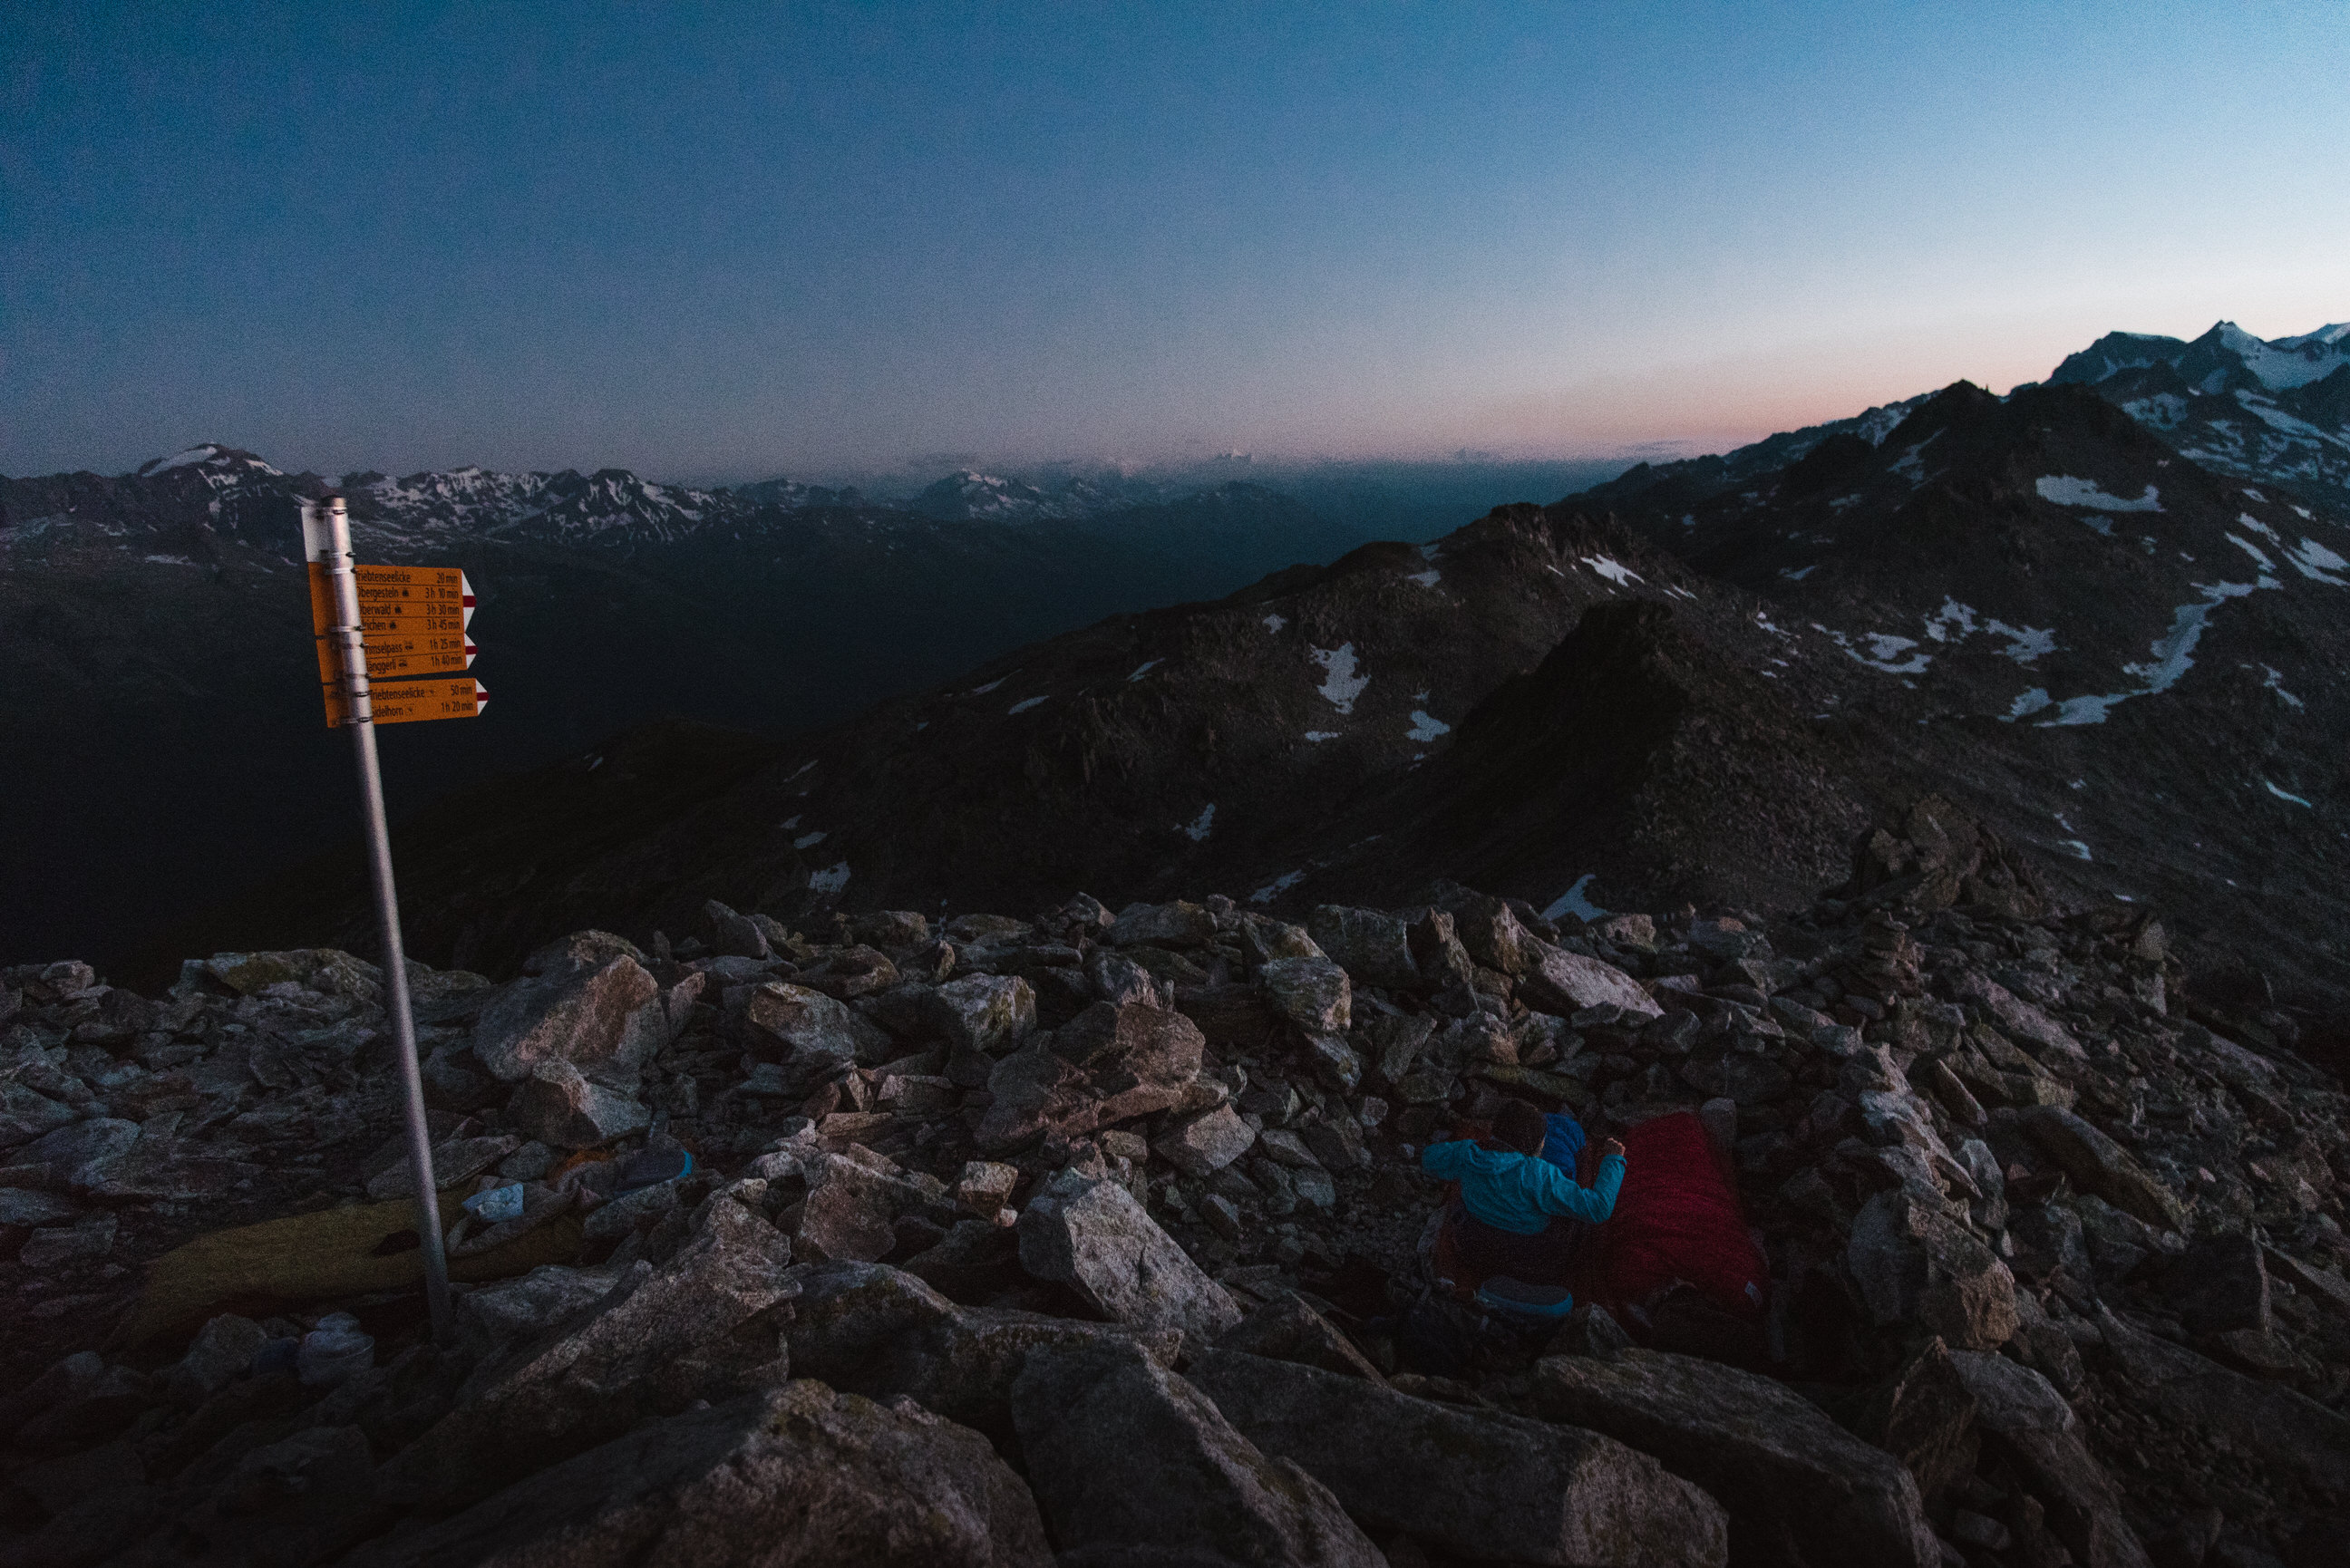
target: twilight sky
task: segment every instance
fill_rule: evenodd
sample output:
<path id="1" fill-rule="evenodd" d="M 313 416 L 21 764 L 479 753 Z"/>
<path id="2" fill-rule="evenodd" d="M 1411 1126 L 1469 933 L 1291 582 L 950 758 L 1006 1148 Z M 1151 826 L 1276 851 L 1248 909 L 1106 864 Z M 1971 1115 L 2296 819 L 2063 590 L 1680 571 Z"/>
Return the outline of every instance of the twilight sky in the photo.
<path id="1" fill-rule="evenodd" d="M 121 469 L 203 439 L 251 447 L 288 469 L 625 466 L 678 481 L 852 472 L 951 452 L 994 461 L 1439 453 L 1467 446 L 1527 458 L 1715 449 L 1967 378 L 2004 391 L 2110 327 L 2195 336 L 2223 316 L 2266 337 L 2350 317 L 2350 15 L 2340 0 L 2296 4 L 1440 4 L 1085 5 L 54 5 L 0 3 L 0 473 Z"/>

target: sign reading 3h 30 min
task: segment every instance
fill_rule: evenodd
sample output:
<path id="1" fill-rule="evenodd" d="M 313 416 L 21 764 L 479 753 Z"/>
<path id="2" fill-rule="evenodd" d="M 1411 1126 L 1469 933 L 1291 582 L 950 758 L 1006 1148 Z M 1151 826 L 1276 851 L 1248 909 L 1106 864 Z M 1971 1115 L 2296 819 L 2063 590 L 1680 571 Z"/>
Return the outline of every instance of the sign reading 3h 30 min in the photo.
<path id="1" fill-rule="evenodd" d="M 476 604 L 473 588 L 460 568 L 366 566 L 354 566 L 374 724 L 476 717 L 488 701 L 486 691 L 473 678 L 419 679 L 469 670 L 478 651 L 467 632 Z M 318 669 L 328 726 L 339 727 L 347 722 L 341 659 L 329 634 L 336 623 L 336 610 L 321 542 L 305 537 Z"/>

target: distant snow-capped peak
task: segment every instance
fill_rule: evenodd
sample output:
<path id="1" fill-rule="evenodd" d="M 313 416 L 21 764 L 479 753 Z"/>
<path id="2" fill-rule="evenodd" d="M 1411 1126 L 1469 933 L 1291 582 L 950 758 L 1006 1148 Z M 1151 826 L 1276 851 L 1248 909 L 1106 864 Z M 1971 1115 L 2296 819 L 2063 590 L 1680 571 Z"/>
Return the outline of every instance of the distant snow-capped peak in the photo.
<path id="1" fill-rule="evenodd" d="M 2344 337 L 2350 333 L 2350 324 L 2335 324 L 2309 334 L 2271 341 L 2260 339 L 2230 322 L 2221 322 L 2213 328 L 2220 345 L 2241 357 L 2245 369 L 2271 391 L 2283 390 L 2322 379 L 2345 364 L 2350 364 L 2350 353 L 2344 352 Z"/>
<path id="2" fill-rule="evenodd" d="M 134 472 L 136 477 L 151 477 L 174 470 L 187 468 L 225 471 L 224 476 L 233 476 L 254 471 L 272 476 L 282 476 L 280 471 L 250 452 L 206 441 L 168 457 L 151 460 Z"/>

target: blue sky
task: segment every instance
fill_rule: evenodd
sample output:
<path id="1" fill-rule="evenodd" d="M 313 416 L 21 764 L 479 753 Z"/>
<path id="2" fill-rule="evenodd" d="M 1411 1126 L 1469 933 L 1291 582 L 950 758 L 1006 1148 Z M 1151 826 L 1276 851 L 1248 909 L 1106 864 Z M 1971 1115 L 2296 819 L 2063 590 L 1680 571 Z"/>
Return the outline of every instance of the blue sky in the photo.
<path id="1" fill-rule="evenodd" d="M 927 454 L 1150 461 L 1237 449 L 1285 455 L 1610 455 L 1671 442 L 1703 451 L 1966 378 L 2005 390 L 2111 327 L 2194 335 L 2224 316 L 2265 337 L 2350 317 L 2350 11 L 2342 5 L 1411 5 L 1093 6 L 34 5 L 7 1 L 0 55 L 0 472 L 121 469 L 201 439 L 249 446 L 287 467 L 629 466 L 671 480 L 885 470 Z"/>

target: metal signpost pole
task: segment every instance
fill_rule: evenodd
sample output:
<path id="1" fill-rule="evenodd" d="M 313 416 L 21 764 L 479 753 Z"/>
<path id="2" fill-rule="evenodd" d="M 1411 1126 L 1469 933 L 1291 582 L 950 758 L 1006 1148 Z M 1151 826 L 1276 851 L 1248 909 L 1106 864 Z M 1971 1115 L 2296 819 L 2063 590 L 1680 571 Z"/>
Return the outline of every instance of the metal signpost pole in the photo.
<path id="1" fill-rule="evenodd" d="M 446 1345 L 452 1321 L 447 1267 L 397 902 L 371 706 L 357 578 L 345 497 L 331 493 L 317 504 L 325 523 L 322 559 L 332 592 L 334 623 L 328 634 L 339 656 L 346 723 L 352 732 L 364 813 L 372 886 L 382 938 L 382 961 L 387 1010 L 393 1028 L 396 1061 L 402 1083 L 410 1163 L 414 1180 L 431 1321 L 435 1340 Z"/>

